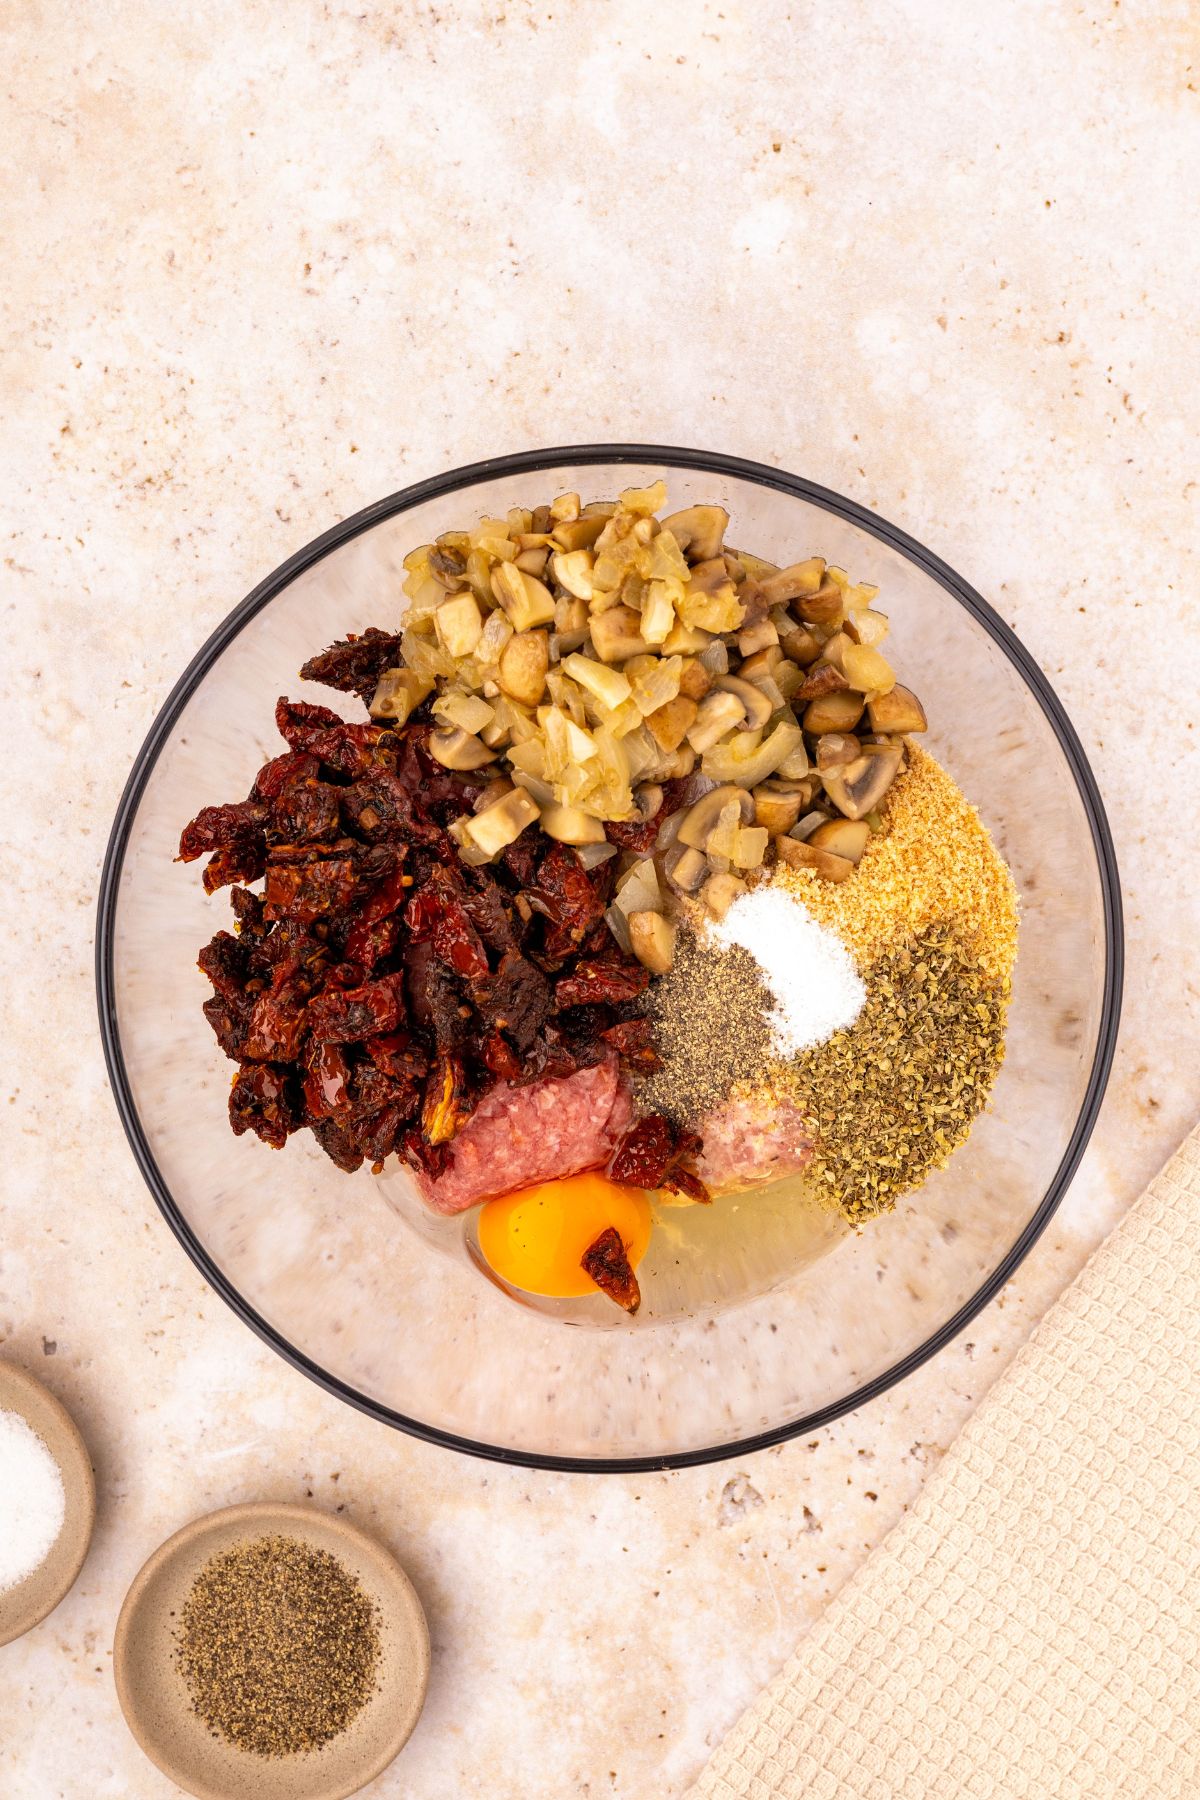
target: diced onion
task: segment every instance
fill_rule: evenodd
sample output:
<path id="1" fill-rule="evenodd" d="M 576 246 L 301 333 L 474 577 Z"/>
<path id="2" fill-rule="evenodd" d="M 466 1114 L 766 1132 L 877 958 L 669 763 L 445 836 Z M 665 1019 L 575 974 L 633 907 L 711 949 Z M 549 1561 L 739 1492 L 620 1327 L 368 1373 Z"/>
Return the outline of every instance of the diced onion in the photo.
<path id="1" fill-rule="evenodd" d="M 597 842 L 577 847 L 576 853 L 582 866 L 589 871 L 597 867 L 618 854 L 618 846 L 607 842 Z"/>

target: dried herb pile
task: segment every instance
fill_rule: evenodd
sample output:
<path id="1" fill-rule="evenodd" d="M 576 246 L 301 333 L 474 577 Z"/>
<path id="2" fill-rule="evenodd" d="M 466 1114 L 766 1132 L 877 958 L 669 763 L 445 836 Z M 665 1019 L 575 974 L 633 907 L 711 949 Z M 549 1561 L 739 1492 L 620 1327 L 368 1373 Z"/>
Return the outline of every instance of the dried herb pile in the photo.
<path id="1" fill-rule="evenodd" d="M 1007 989 L 981 968 L 975 951 L 951 922 L 939 922 L 888 950 L 867 973 L 868 1001 L 854 1024 L 777 1073 L 777 1088 L 797 1102 L 813 1122 L 816 1149 L 809 1177 L 852 1223 L 859 1224 L 879 1214 L 946 1160 L 968 1135 L 1003 1061 Z"/>
<path id="2" fill-rule="evenodd" d="M 277 1758 L 312 1751 L 340 1736 L 374 1693 L 381 1644 L 376 1606 L 356 1578 L 332 1554 L 296 1538 L 272 1535 L 243 1542 L 212 1558 L 198 1574 L 182 1609 L 176 1636 L 176 1658 L 195 1712 L 213 1734 L 254 1755 Z"/>

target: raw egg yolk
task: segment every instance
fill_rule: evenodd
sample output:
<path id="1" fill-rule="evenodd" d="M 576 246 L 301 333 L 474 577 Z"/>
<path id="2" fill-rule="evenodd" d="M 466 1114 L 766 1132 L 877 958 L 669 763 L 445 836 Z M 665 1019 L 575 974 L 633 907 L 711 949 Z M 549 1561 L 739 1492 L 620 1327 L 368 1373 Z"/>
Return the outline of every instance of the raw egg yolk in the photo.
<path id="1" fill-rule="evenodd" d="M 478 1238 L 484 1257 L 492 1269 L 511 1285 L 543 1296 L 564 1298 L 584 1296 L 598 1291 L 580 1264 L 585 1253 L 606 1228 L 615 1227 L 623 1240 L 632 1267 L 637 1268 L 647 1248 L 652 1224 L 648 1197 L 638 1189 L 615 1184 L 595 1171 L 532 1186 L 486 1203 L 478 1216 Z"/>

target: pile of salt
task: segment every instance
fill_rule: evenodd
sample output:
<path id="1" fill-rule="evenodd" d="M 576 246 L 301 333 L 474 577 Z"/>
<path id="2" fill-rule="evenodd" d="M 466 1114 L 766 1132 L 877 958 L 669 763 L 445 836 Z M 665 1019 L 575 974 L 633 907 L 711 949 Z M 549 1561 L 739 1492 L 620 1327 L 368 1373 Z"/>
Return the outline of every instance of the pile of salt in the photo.
<path id="1" fill-rule="evenodd" d="M 867 996 L 852 959 L 841 939 L 815 919 L 799 898 L 778 887 L 764 883 L 734 900 L 723 920 L 711 927 L 711 937 L 722 946 L 739 945 L 753 956 L 776 1003 L 767 1020 L 778 1055 L 791 1057 L 824 1041 L 835 1032 L 854 1023 Z"/>
<path id="2" fill-rule="evenodd" d="M 59 1466 L 40 1436 L 14 1411 L 0 1411 L 0 1594 L 26 1579 L 43 1563 L 58 1537 L 65 1518 L 65 1490 Z"/>

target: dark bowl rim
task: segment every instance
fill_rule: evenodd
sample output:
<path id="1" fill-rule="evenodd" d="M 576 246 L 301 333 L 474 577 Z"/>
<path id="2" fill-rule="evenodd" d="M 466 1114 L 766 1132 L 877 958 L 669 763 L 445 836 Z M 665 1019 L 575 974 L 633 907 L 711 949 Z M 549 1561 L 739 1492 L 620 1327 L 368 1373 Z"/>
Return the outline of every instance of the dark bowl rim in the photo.
<path id="1" fill-rule="evenodd" d="M 1099 790 L 1076 732 L 1045 674 L 1008 625 L 958 573 L 903 530 L 856 502 L 803 478 L 759 463 L 711 451 L 646 444 L 589 444 L 518 452 L 462 466 L 405 487 L 331 527 L 282 563 L 231 611 L 192 659 L 162 705 L 134 762 L 114 818 L 99 885 L 95 961 L 100 1031 L 112 1092 L 133 1156 L 165 1220 L 207 1283 L 264 1342 L 318 1386 L 376 1420 L 433 1444 L 505 1464 L 572 1473 L 633 1473 L 690 1467 L 755 1453 L 818 1429 L 874 1399 L 933 1357 L 997 1295 L 1046 1228 L 1077 1168 L 1095 1125 L 1111 1069 L 1119 1024 L 1124 958 L 1121 893 L 1115 851 Z M 586 1458 L 522 1451 L 469 1439 L 389 1409 L 316 1365 L 253 1309 L 216 1265 L 181 1213 L 154 1159 L 133 1099 L 117 1025 L 113 967 L 116 911 L 125 850 L 144 789 L 178 716 L 223 651 L 253 617 L 298 576 L 333 550 L 398 512 L 488 479 L 571 465 L 625 463 L 664 465 L 750 481 L 814 504 L 862 529 L 911 560 L 969 613 L 1008 657 L 1040 705 L 1068 764 L 1087 817 L 1101 881 L 1105 928 L 1104 989 L 1096 1049 L 1084 1099 L 1063 1158 L 1037 1209 L 1006 1255 L 971 1298 L 921 1344 L 883 1372 L 841 1399 L 771 1430 L 696 1450 L 652 1456 Z"/>

